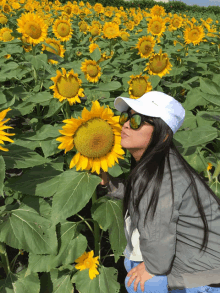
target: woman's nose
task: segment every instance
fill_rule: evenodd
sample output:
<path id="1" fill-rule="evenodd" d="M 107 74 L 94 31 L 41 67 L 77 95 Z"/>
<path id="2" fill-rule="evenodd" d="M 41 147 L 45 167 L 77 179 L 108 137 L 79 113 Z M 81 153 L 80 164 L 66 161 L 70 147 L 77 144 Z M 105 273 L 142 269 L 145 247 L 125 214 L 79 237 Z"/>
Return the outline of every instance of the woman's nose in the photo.
<path id="1" fill-rule="evenodd" d="M 124 123 L 123 127 L 128 128 L 130 128 L 130 119 L 128 120 Z"/>

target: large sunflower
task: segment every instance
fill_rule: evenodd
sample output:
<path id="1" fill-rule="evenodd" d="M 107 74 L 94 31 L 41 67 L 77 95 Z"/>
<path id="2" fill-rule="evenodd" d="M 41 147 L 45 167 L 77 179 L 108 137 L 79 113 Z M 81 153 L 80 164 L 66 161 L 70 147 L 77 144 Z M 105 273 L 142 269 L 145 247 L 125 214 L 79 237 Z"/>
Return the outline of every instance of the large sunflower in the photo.
<path id="1" fill-rule="evenodd" d="M 139 40 L 137 44 L 136 43 L 136 48 L 139 50 L 138 54 L 143 58 L 148 58 L 153 51 L 155 49 L 153 49 L 156 43 L 156 42 L 152 36 L 142 36 L 144 37 L 137 39 Z"/>
<path id="2" fill-rule="evenodd" d="M 195 26 L 188 27 L 185 29 L 184 34 L 184 39 L 186 44 L 194 43 L 193 44 L 194 46 L 200 43 L 205 36 L 205 34 L 202 26 L 197 26 L 193 25 Z"/>
<path id="3" fill-rule="evenodd" d="M 149 21 L 148 26 L 148 32 L 150 32 L 150 33 L 159 37 L 161 37 L 163 33 L 164 31 L 165 33 L 166 28 L 165 21 L 159 16 L 152 16 L 152 19 Z"/>
<path id="4" fill-rule="evenodd" d="M 80 97 L 84 97 L 83 89 L 81 88 L 80 88 L 82 81 L 78 78 L 78 74 L 74 73 L 73 69 L 67 73 L 66 74 L 66 69 L 62 68 L 62 73 L 58 70 L 56 71 L 57 75 L 56 77 L 52 77 L 51 79 L 54 83 L 55 84 L 49 88 L 54 90 L 54 97 L 59 99 L 60 103 L 61 102 L 66 99 L 67 99 L 69 103 L 71 106 L 77 102 L 81 104 L 81 100 L 78 98 Z"/>
<path id="5" fill-rule="evenodd" d="M 68 41 L 72 36 L 73 31 L 71 27 L 71 24 L 69 20 L 61 19 L 57 19 L 54 24 L 53 27 L 53 32 L 56 37 L 62 41 Z"/>
<path id="6" fill-rule="evenodd" d="M 44 51 L 45 50 L 57 55 L 63 58 L 64 56 L 65 49 L 64 48 L 59 41 L 58 41 L 55 39 L 49 38 L 45 40 L 45 43 L 49 44 L 52 47 L 47 46 L 43 44 L 42 47 L 42 51 Z M 52 59 L 48 59 L 48 62 L 54 64 L 58 64 L 58 61 Z M 53 47 L 54 49 L 50 48 Z"/>
<path id="7" fill-rule="evenodd" d="M 23 36 L 27 38 L 28 43 L 33 44 L 37 44 L 43 42 L 47 35 L 47 30 L 48 28 L 45 22 L 39 16 L 34 13 L 25 13 L 27 14 L 22 14 L 20 18 L 16 20 L 18 23 L 18 27 L 17 31 L 23 34 Z"/>
<path id="8" fill-rule="evenodd" d="M 7 112 L 11 110 L 9 107 L 8 109 L 4 110 L 1 112 L 0 113 L 0 144 L 5 144 L 4 143 L 4 141 L 12 142 L 13 143 L 14 141 L 8 137 L 6 136 L 12 136 L 16 134 L 14 133 L 8 133 L 3 131 L 3 130 L 8 129 L 13 129 L 13 127 L 9 126 L 7 126 L 3 125 L 11 119 L 9 118 L 5 120 L 6 119 L 4 119 L 7 113 Z M 4 148 L 0 145 L 0 150 L 5 151 L 10 151 L 6 148 Z"/>
<path id="9" fill-rule="evenodd" d="M 155 54 L 153 53 L 149 60 L 149 63 L 145 64 L 148 66 L 143 71 L 148 70 L 149 74 L 153 75 L 157 75 L 161 77 L 162 77 L 167 74 L 168 74 L 172 66 L 172 65 L 169 61 L 169 59 L 167 53 L 162 53 L 162 49 L 159 50 L 161 51 L 157 54 Z"/>
<path id="10" fill-rule="evenodd" d="M 138 99 L 139 98 L 144 94 L 152 90 L 152 87 L 150 82 L 148 82 L 148 79 L 149 77 L 145 75 L 140 75 L 142 74 L 138 75 L 135 76 L 133 75 L 130 76 L 132 80 L 128 81 L 129 87 L 129 92 L 130 98 L 134 99 Z"/>
<path id="11" fill-rule="evenodd" d="M 111 22 L 106 22 L 104 26 L 103 27 L 103 32 L 105 37 L 109 39 L 112 39 L 117 37 L 120 36 L 119 25 L 115 23 Z"/>
<path id="12" fill-rule="evenodd" d="M 91 82 L 95 83 L 99 81 L 99 77 L 100 77 L 102 73 L 101 72 L 101 68 L 96 62 L 96 61 L 89 60 L 85 60 L 81 65 L 82 65 L 81 68 L 82 72 L 84 72 L 86 79 L 90 82 Z"/>
<path id="13" fill-rule="evenodd" d="M 115 116 L 112 110 L 107 105 L 107 108 L 101 107 L 97 100 L 93 102 L 91 110 L 89 111 L 84 107 L 82 114 L 82 118 L 78 117 L 78 119 L 73 118 L 64 120 L 62 121 L 67 124 L 61 128 L 64 129 L 58 131 L 65 136 L 59 137 L 55 140 L 62 142 L 58 147 L 60 149 L 65 149 L 65 153 L 76 147 L 77 152 L 70 162 L 70 169 L 76 166 L 76 170 L 90 170 L 100 175 L 100 169 L 106 172 L 108 171 L 108 167 L 112 167 L 117 162 L 118 164 L 118 158 L 124 159 L 123 155 L 125 154 L 121 146 L 121 127 L 119 124 L 119 116 Z"/>

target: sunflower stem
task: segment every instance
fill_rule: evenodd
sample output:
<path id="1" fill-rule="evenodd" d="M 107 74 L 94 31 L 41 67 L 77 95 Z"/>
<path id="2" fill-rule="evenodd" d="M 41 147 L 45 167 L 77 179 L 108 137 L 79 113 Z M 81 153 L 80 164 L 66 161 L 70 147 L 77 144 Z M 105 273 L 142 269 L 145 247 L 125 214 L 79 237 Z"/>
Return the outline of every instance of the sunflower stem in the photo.
<path id="1" fill-rule="evenodd" d="M 112 40 L 110 38 L 110 55 L 111 57 L 111 52 Z"/>
<path id="2" fill-rule="evenodd" d="M 0 255 L 2 262 L 3 267 L 5 271 L 6 275 L 8 275 L 11 271 L 9 262 L 6 250 L 6 246 L 5 243 L 1 242 L 0 243 Z"/>
<path id="3" fill-rule="evenodd" d="M 99 256 L 100 248 L 100 229 L 98 224 L 95 220 L 94 225 L 94 229 L 95 245 L 95 256 Z M 96 190 L 95 190 L 92 196 L 92 205 L 96 202 L 97 198 Z"/>
<path id="4" fill-rule="evenodd" d="M 69 102 L 67 100 L 65 106 L 66 110 L 65 108 L 66 112 L 65 110 L 65 115 L 66 119 L 70 119 L 71 118 L 71 114 Z"/>

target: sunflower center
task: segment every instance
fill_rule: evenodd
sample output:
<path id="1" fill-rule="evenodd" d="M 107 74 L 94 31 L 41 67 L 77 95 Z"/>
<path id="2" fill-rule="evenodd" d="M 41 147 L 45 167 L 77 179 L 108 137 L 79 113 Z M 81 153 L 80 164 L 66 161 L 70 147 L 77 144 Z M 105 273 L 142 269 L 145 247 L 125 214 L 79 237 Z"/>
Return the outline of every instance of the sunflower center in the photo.
<path id="1" fill-rule="evenodd" d="M 121 36 L 122 40 L 127 41 L 128 41 L 128 35 L 125 33 L 124 32 Z"/>
<path id="2" fill-rule="evenodd" d="M 71 14 L 71 7 L 67 7 L 63 10 L 69 15 Z"/>
<path id="3" fill-rule="evenodd" d="M 87 73 L 92 77 L 96 77 L 98 73 L 98 69 L 96 65 L 92 65 L 90 63 L 87 67 Z"/>
<path id="4" fill-rule="evenodd" d="M 111 127 L 107 122 L 102 119 L 98 118 L 93 118 L 95 119 L 91 119 L 82 125 L 77 131 L 74 137 L 74 143 L 77 150 L 84 156 L 91 158 L 99 158 L 104 156 L 111 151 L 114 141 L 114 135 L 113 131 Z"/>
<path id="5" fill-rule="evenodd" d="M 162 72 L 166 67 L 167 65 L 167 58 L 162 56 L 155 56 L 150 64 L 150 68 L 153 72 L 158 73 Z"/>
<path id="6" fill-rule="evenodd" d="M 156 21 L 152 24 L 151 29 L 155 34 L 156 34 L 160 33 L 162 25 L 159 21 Z"/>
<path id="7" fill-rule="evenodd" d="M 10 41 L 12 38 L 11 33 L 9 31 L 5 31 L 2 36 L 3 40 L 6 41 Z"/>
<path id="8" fill-rule="evenodd" d="M 199 36 L 199 33 L 197 29 L 192 29 L 189 33 L 188 38 L 191 40 L 197 40 Z"/>
<path id="9" fill-rule="evenodd" d="M 79 83 L 75 77 L 70 75 L 69 77 L 64 77 L 62 76 L 58 79 L 57 84 L 57 89 L 60 95 L 67 98 L 75 97 L 77 94 L 79 90 L 80 85 L 79 84 Z"/>
<path id="10" fill-rule="evenodd" d="M 8 18 L 3 15 L 0 15 L 0 23 L 2 24 L 6 24 L 8 20 L 6 19 Z"/>
<path id="11" fill-rule="evenodd" d="M 96 26 L 92 28 L 91 31 L 92 36 L 95 36 L 99 34 L 99 31 L 98 26 L 97 28 Z"/>
<path id="12" fill-rule="evenodd" d="M 84 23 L 80 25 L 80 29 L 83 33 L 84 32 L 87 30 L 87 24 Z"/>
<path id="13" fill-rule="evenodd" d="M 84 265 L 87 267 L 85 268 L 91 268 L 93 265 L 93 260 L 88 258 L 84 261 Z"/>
<path id="14" fill-rule="evenodd" d="M 46 50 L 53 53 L 54 54 L 59 55 L 60 53 L 60 48 L 58 44 L 54 43 L 50 43 L 48 44 L 56 49 L 56 50 L 53 49 L 49 47 L 46 47 Z"/>
<path id="15" fill-rule="evenodd" d="M 180 20 L 176 19 L 173 21 L 173 26 L 178 27 L 180 22 L 178 21 Z"/>
<path id="16" fill-rule="evenodd" d="M 107 27 L 105 31 L 106 35 L 110 36 L 114 36 L 116 33 L 115 29 L 112 27 Z"/>
<path id="17" fill-rule="evenodd" d="M 31 38 L 36 39 L 40 38 L 41 34 L 42 33 L 41 28 L 39 24 L 33 21 L 27 21 L 24 26 L 24 31 L 25 29 L 26 34 L 28 34 Z"/>
<path id="18" fill-rule="evenodd" d="M 143 41 L 140 46 L 140 51 L 143 55 L 148 54 L 150 53 L 152 46 L 151 42 L 149 41 Z"/>
<path id="19" fill-rule="evenodd" d="M 132 88 L 133 94 L 135 97 L 139 97 L 143 95 L 146 92 L 147 88 L 147 84 L 146 80 L 142 77 L 139 78 L 134 80 L 133 79 Z"/>
<path id="20" fill-rule="evenodd" d="M 70 26 L 66 23 L 61 22 L 61 24 L 60 22 L 57 26 L 57 32 L 61 37 L 65 37 L 69 35 L 70 31 Z"/>

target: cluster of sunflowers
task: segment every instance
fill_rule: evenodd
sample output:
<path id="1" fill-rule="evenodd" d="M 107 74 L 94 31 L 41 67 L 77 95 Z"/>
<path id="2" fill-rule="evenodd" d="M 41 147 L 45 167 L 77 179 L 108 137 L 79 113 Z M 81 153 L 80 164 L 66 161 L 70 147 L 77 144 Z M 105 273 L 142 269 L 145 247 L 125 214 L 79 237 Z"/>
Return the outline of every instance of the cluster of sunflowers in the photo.
<path id="1" fill-rule="evenodd" d="M 110 59 L 117 53 L 113 50 L 112 41 L 129 42 L 133 36 L 143 34 L 131 49 L 144 60 L 149 59 L 142 71 L 146 71 L 151 75 L 156 75 L 161 78 L 170 72 L 172 66 L 167 53 L 163 53 L 161 47 L 159 53 L 155 53 L 155 44 L 159 45 L 166 31 L 184 33 L 176 36 L 183 41 L 172 41 L 175 47 L 178 43 L 185 48 L 185 56 L 187 56 L 188 44 L 196 45 L 206 41 L 205 36 L 216 38 L 216 26 L 211 18 L 204 20 L 200 18 L 200 23 L 194 17 L 190 20 L 186 15 L 166 13 L 163 7 L 156 5 L 152 8 L 143 10 L 132 8 L 128 9 L 112 7 L 104 7 L 99 2 L 92 6 L 88 3 L 74 1 L 63 4 L 58 1 L 52 2 L 47 0 L 43 1 L 27 0 L 0 0 L 0 26 L 0 41 L 5 42 L 13 41 L 18 33 L 23 47 L 26 52 L 32 51 L 37 44 L 42 46 L 42 52 L 47 51 L 62 58 L 66 55 L 68 42 L 73 41 L 80 44 L 88 36 L 89 48 L 89 53 L 99 50 L 100 57 L 98 61 L 85 59 L 81 63 L 81 70 L 84 74 L 87 81 L 93 83 L 99 83 L 102 74 L 101 63 Z M 99 173 L 101 168 L 106 172 L 118 158 L 122 158 L 124 153 L 120 145 L 120 128 L 118 122 L 118 117 L 113 117 L 113 113 L 109 107 L 105 109 L 95 100 L 90 113 L 85 107 L 81 119 L 67 119 L 62 122 L 67 123 L 60 132 L 64 136 L 56 139 L 61 142 L 59 149 L 65 149 L 65 153 L 75 147 L 78 152 L 73 158 L 70 164 L 70 168 L 76 165 L 78 170 L 83 169 Z M 53 94 L 60 102 L 67 101 L 71 105 L 82 102 L 80 98 L 85 96 L 81 80 L 76 72 L 72 69 L 68 72 L 62 67 L 62 73 L 59 69 L 59 61 L 52 57 L 47 61 L 57 67 L 56 76 L 51 78 L 54 84 L 49 88 L 53 90 Z M 152 86 L 147 75 L 142 73 L 130 76 L 128 91 L 130 98 L 137 99 L 147 92 L 152 91 Z M 109 51 L 103 51 L 97 42 L 101 41 L 109 42 L 110 46 Z M 10 22 L 10 17 L 18 14 L 16 26 Z M 92 139 L 85 142 L 84 137 L 88 137 L 86 132 L 95 133 Z M 81 56 L 83 52 L 77 51 L 76 58 Z M 4 58 L 10 58 L 9 54 Z M 102 130 L 99 134 L 98 128 Z M 80 34 L 80 38 L 75 37 Z M 179 57 L 176 58 L 181 61 Z"/>

